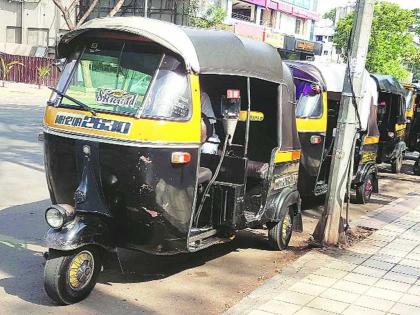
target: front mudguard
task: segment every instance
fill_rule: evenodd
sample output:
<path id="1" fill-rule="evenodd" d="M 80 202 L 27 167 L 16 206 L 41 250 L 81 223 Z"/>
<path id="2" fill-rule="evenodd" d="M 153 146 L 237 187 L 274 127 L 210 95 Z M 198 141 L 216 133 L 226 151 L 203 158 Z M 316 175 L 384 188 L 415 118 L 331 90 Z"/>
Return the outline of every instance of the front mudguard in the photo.
<path id="1" fill-rule="evenodd" d="M 60 229 L 49 229 L 46 236 L 46 244 L 48 248 L 63 251 L 67 251 L 74 250 L 81 247 L 89 245 L 96 245 L 106 250 L 110 251 L 114 250 L 115 246 L 111 236 L 111 231 L 107 223 L 98 215 L 84 214 L 77 214 L 73 221 L 70 222 Z"/>
<path id="2" fill-rule="evenodd" d="M 294 206 L 294 212 L 293 229 L 298 232 L 303 232 L 303 223 L 301 213 L 301 200 L 300 195 L 297 189 L 285 188 L 279 193 L 273 196 L 269 197 L 266 208 L 265 215 L 267 222 L 278 222 L 282 216 L 288 210 L 290 206 Z"/>
<path id="3" fill-rule="evenodd" d="M 374 183 L 373 192 L 378 193 L 378 185 L 377 174 L 378 172 L 376 163 L 372 162 L 370 162 L 360 166 L 352 182 L 352 188 L 354 189 L 360 186 L 365 182 L 367 175 L 371 173 L 374 174 Z"/>
<path id="4" fill-rule="evenodd" d="M 396 144 L 394 149 L 390 155 L 389 158 L 389 159 L 392 163 L 398 156 L 402 154 L 407 150 L 407 146 L 406 146 L 405 142 L 401 141 Z"/>

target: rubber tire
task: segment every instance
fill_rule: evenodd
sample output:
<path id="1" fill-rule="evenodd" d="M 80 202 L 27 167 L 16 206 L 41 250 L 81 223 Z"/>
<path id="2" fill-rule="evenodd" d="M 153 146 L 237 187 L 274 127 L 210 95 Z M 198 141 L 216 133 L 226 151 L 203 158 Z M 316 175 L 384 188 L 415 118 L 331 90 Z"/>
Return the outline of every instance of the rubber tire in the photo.
<path id="1" fill-rule="evenodd" d="M 413 173 L 418 176 L 420 176 L 420 171 L 419 160 L 416 160 L 416 161 L 413 167 Z"/>
<path id="2" fill-rule="evenodd" d="M 290 214 L 291 224 L 293 227 L 293 222 L 294 216 L 293 217 L 293 212 L 294 211 L 289 208 L 288 210 L 284 212 L 284 213 L 280 219 L 280 221 L 275 223 L 271 226 L 268 229 L 268 234 L 269 244 L 272 249 L 277 250 L 283 250 L 287 249 L 288 246 L 292 235 L 293 228 L 291 228 L 290 233 L 285 241 L 283 241 L 282 236 L 281 238 L 282 234 L 283 223 L 287 214 Z"/>
<path id="3" fill-rule="evenodd" d="M 392 173 L 397 174 L 399 174 L 401 171 L 402 166 L 403 162 L 403 155 L 401 154 L 391 163 Z"/>
<path id="4" fill-rule="evenodd" d="M 366 177 L 364 182 L 363 183 L 363 184 L 356 188 L 356 203 L 360 204 L 364 204 L 369 203 L 370 199 L 371 199 L 372 191 L 371 191 L 368 197 L 366 194 L 365 188 L 368 181 L 370 179 L 372 187 L 372 190 L 373 190 L 374 181 L 374 177 L 373 173 L 369 173 Z"/>
<path id="5" fill-rule="evenodd" d="M 70 305 L 81 301 L 87 297 L 91 292 L 95 285 L 102 266 L 99 251 L 94 247 L 83 247 L 72 252 L 52 251 L 50 250 L 44 269 L 44 287 L 47 295 L 59 305 Z M 73 290 L 69 284 L 68 281 L 67 273 L 69 265 L 73 258 L 81 251 L 89 251 L 94 256 L 94 269 L 92 277 L 90 281 L 86 287 L 79 291 Z"/>

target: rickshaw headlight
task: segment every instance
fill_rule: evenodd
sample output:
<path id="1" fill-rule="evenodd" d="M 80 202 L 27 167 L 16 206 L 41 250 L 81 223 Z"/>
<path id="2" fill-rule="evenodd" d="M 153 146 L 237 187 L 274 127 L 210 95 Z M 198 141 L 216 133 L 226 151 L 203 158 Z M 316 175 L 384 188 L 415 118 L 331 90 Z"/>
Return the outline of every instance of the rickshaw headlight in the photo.
<path id="1" fill-rule="evenodd" d="M 394 136 L 394 132 L 388 132 L 388 137 L 393 138 Z"/>
<path id="2" fill-rule="evenodd" d="M 47 222 L 49 226 L 55 229 L 57 229 L 61 228 L 64 224 L 64 216 L 65 214 L 58 210 L 60 209 L 53 207 L 46 209 L 45 216 L 46 222 Z"/>

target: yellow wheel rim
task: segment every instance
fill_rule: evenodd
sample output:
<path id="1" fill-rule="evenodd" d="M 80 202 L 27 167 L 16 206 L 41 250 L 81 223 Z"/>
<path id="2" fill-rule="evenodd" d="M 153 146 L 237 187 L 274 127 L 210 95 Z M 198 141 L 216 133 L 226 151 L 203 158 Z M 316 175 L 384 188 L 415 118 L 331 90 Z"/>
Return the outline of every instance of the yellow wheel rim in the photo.
<path id="1" fill-rule="evenodd" d="M 69 283 L 71 288 L 75 290 L 80 290 L 87 286 L 92 278 L 94 271 L 95 266 L 94 263 L 94 258 L 91 252 L 87 251 L 82 251 L 74 257 L 70 263 L 69 267 L 68 276 Z"/>
<path id="2" fill-rule="evenodd" d="M 283 242 L 286 242 L 288 237 L 289 237 L 290 232 L 292 227 L 292 223 L 291 219 L 290 214 L 286 214 L 286 215 L 282 223 L 282 231 L 281 229 L 282 236 L 281 234 Z"/>

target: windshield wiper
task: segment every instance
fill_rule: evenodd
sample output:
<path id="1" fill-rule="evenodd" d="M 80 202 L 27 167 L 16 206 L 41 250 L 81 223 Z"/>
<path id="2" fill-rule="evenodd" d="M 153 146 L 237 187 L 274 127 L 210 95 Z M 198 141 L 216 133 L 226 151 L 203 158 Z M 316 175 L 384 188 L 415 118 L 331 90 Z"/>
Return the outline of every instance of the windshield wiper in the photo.
<path id="1" fill-rule="evenodd" d="M 82 108 L 88 111 L 94 115 L 95 117 L 96 115 L 96 111 L 92 109 L 92 108 L 78 100 L 61 92 L 54 88 L 50 87 L 48 88 L 50 89 L 56 93 L 60 96 L 66 98 L 71 101 L 78 105 Z"/>

